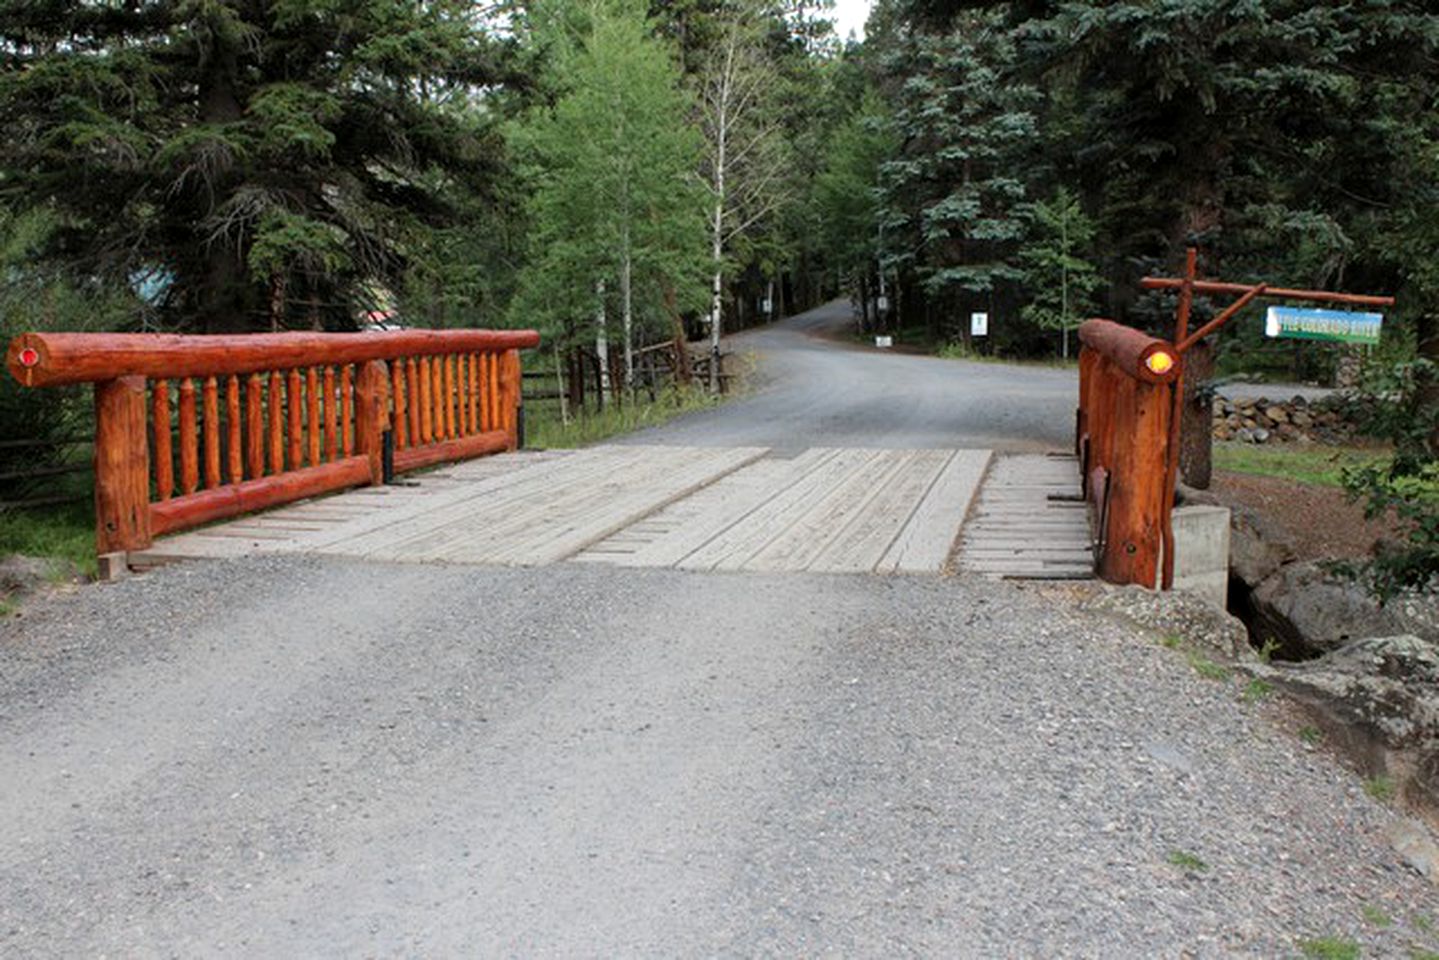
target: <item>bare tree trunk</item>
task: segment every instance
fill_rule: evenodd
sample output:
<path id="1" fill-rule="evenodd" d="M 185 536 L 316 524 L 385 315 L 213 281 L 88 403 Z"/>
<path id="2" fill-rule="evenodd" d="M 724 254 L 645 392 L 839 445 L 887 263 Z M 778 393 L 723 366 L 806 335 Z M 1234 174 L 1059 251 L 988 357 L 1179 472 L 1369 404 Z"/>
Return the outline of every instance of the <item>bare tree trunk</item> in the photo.
<path id="1" fill-rule="evenodd" d="M 612 397 L 610 374 L 606 310 L 604 301 L 605 291 L 605 282 L 601 280 L 596 283 L 597 304 L 595 316 L 596 332 L 596 353 L 598 360 L 599 391 L 598 406 L 602 410 L 606 399 Z"/>
<path id="2" fill-rule="evenodd" d="M 670 319 L 675 349 L 675 379 L 680 385 L 687 386 L 691 383 L 693 375 L 689 360 L 686 335 L 683 320 L 677 308 L 676 294 L 672 283 L 667 278 L 663 283 L 663 298 L 666 311 Z"/>
<path id="3" fill-rule="evenodd" d="M 270 326 L 271 332 L 277 332 L 284 328 L 284 321 L 286 298 L 287 279 L 284 274 L 277 272 L 272 276 L 270 306 Z"/>
<path id="4" fill-rule="evenodd" d="M 633 315 L 632 290 L 632 263 L 626 241 L 626 250 L 623 256 L 620 281 L 621 285 L 623 345 L 624 381 L 627 389 L 631 389 L 634 382 Z"/>
<path id="5" fill-rule="evenodd" d="M 709 388 L 712 393 L 717 393 L 719 388 L 718 367 L 717 359 L 720 353 L 720 343 L 722 334 L 723 230 L 723 199 L 716 201 L 712 221 L 712 259 L 713 265 L 710 316 L 710 326 L 711 360 L 709 376 Z M 723 176 L 721 171 L 718 179 L 722 193 Z"/>

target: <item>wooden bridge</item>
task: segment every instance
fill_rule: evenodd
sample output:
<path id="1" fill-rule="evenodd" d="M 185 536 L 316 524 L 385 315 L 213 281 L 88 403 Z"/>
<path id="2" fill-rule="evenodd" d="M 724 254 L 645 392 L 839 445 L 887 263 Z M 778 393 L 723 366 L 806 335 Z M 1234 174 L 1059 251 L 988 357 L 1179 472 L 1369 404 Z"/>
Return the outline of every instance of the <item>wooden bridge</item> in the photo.
<path id="1" fill-rule="evenodd" d="M 994 576 L 1054 578 L 1087 577 L 1092 566 L 1084 508 L 1070 497 L 1079 480 L 1075 461 L 1068 457 L 1023 456 L 995 458 L 986 450 L 892 450 L 819 448 L 781 453 L 761 448 L 602 446 L 571 452 L 514 452 L 449 466 L 395 485 L 370 486 L 162 539 L 129 557 L 139 568 L 177 560 L 268 553 L 310 553 L 403 562 L 538 565 L 567 561 L 700 570 L 937 573 L 950 566 Z"/>

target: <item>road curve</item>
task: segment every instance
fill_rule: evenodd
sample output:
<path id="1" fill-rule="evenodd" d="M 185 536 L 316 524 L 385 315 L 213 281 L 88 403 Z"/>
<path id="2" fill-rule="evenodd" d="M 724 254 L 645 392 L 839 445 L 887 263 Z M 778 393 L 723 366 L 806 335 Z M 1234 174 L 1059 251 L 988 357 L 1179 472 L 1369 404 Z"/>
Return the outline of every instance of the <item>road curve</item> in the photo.
<path id="1" fill-rule="evenodd" d="M 632 434 L 621 442 L 723 446 L 756 445 L 787 449 L 811 446 L 911 448 L 980 448 L 1011 452 L 1039 452 L 1072 448 L 1078 375 L 1073 371 L 1038 366 L 949 360 L 884 351 L 843 341 L 843 331 L 852 325 L 850 304 L 838 301 L 768 327 L 742 333 L 727 340 L 727 348 L 757 364 L 752 393 L 717 409 L 691 414 L 666 425 Z"/>

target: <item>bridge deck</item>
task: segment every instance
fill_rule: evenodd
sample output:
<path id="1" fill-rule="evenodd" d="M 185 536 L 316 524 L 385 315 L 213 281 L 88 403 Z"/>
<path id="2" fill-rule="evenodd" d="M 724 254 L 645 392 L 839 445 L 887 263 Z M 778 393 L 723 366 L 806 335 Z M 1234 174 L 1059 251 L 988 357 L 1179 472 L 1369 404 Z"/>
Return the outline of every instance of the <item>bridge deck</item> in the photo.
<path id="1" fill-rule="evenodd" d="M 142 566 L 189 558 L 223 557 L 272 552 L 301 552 L 396 561 L 540 565 L 564 560 L 687 569 L 935 573 L 944 568 L 991 463 L 991 453 L 983 450 L 890 450 L 814 448 L 789 457 L 762 448 L 601 446 L 573 452 L 527 452 L 480 459 L 424 475 L 404 485 L 365 488 L 162 539 L 131 561 Z M 960 567 L 1000 577 L 1074 573 L 1076 545 L 1085 537 L 1082 510 L 1058 509 L 1044 498 L 1060 486 L 1074 487 L 1074 463 L 1040 458 L 1007 458 L 1037 462 L 1018 470 L 1002 458 L 992 474 L 1007 481 L 1002 489 L 979 497 L 978 538 L 966 538 Z M 1007 508 L 1046 520 L 1044 543 L 988 536 Z M 1069 523 L 1055 539 L 1053 523 Z"/>

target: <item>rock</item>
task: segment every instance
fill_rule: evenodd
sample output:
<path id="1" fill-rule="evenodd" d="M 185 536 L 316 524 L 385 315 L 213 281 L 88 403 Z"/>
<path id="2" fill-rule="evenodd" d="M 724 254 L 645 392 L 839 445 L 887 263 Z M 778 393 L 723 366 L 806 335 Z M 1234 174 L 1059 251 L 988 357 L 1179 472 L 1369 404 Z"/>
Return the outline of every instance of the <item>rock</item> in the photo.
<path id="1" fill-rule="evenodd" d="M 1233 438 L 1233 431 L 1226 425 L 1220 424 L 1213 429 L 1213 435 L 1214 439 L 1222 441 L 1227 441 Z"/>
<path id="2" fill-rule="evenodd" d="M 1083 609 L 1115 616 L 1162 636 L 1176 636 L 1197 648 L 1201 647 L 1228 660 L 1245 660 L 1254 658 L 1247 631 L 1241 621 L 1197 596 L 1184 591 L 1159 592 L 1136 586 L 1109 588 L 1081 604 Z"/>
<path id="3" fill-rule="evenodd" d="M 1394 850 L 1408 866 L 1432 882 L 1439 883 L 1439 848 L 1430 832 L 1421 824 L 1411 819 L 1397 819 L 1386 827 L 1385 835 Z"/>
<path id="4" fill-rule="evenodd" d="M 1295 544 L 1291 536 L 1279 526 L 1259 512 L 1245 506 L 1231 505 L 1230 574 L 1252 589 L 1276 572 L 1283 565 L 1292 561 L 1295 556 Z"/>
<path id="5" fill-rule="evenodd" d="M 1314 418 L 1307 412 L 1300 410 L 1296 410 L 1290 416 L 1291 422 L 1296 426 L 1302 428 L 1308 427 L 1314 422 Z"/>
<path id="6" fill-rule="evenodd" d="M 1242 427 L 1234 432 L 1234 439 L 1243 442 L 1254 443 L 1254 435 L 1253 430 L 1247 427 Z"/>
<path id="7" fill-rule="evenodd" d="M 28 593 L 50 581 L 55 575 L 55 565 L 50 559 L 31 557 L 19 554 L 14 554 L 0 559 L 0 596 L 9 595 L 22 595 Z"/>
<path id="8" fill-rule="evenodd" d="M 1271 405 L 1265 409 L 1264 415 L 1276 424 L 1288 423 L 1290 416 L 1288 412 L 1284 407 L 1277 405 Z"/>
<path id="9" fill-rule="evenodd" d="M 1381 608 L 1361 583 L 1327 573 L 1319 561 L 1286 565 L 1260 583 L 1252 595 L 1256 637 L 1277 639 L 1285 656 L 1296 659 L 1327 652 L 1358 638 L 1412 633 L 1429 642 L 1439 642 L 1439 597 L 1403 596 Z"/>

